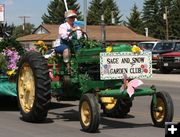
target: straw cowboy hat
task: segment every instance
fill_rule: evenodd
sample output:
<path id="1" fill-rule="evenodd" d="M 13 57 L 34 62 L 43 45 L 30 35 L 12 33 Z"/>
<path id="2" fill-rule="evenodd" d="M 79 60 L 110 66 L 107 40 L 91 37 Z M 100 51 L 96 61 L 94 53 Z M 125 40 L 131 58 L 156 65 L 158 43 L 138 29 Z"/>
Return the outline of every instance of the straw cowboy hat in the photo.
<path id="1" fill-rule="evenodd" d="M 69 10 L 65 12 L 65 18 L 73 17 L 77 17 L 77 15 L 75 11 L 73 10 Z"/>

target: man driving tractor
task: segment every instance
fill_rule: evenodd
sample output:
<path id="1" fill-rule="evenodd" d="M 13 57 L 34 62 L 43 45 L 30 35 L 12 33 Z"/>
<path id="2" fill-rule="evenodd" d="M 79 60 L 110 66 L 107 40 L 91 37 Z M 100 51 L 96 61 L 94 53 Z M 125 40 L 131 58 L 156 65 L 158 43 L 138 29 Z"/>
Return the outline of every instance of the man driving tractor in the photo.
<path id="1" fill-rule="evenodd" d="M 65 23 L 61 24 L 59 27 L 59 34 L 58 38 L 55 42 L 54 46 L 54 50 L 49 54 L 44 56 L 46 57 L 44 58 L 48 58 L 50 57 L 55 53 L 53 52 L 59 53 L 63 55 L 63 59 L 67 66 L 68 71 L 70 71 L 70 67 L 69 63 L 70 55 L 71 57 L 70 50 L 68 45 L 68 41 L 72 39 L 72 37 L 74 37 L 78 39 L 82 36 L 82 32 L 80 31 L 80 27 L 74 25 L 74 22 L 77 16 L 76 12 L 73 10 L 70 10 L 66 11 L 64 15 L 65 17 Z M 70 36 L 70 33 L 74 31 L 75 32 L 77 33 L 73 33 L 76 35 L 74 36 Z"/>

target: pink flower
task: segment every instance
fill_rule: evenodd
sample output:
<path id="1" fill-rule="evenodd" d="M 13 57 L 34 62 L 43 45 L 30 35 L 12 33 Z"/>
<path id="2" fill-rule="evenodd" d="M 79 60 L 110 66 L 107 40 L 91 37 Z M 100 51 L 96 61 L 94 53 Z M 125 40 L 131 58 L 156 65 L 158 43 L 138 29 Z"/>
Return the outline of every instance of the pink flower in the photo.
<path id="1" fill-rule="evenodd" d="M 7 69 L 11 70 L 16 69 L 17 69 L 17 63 L 20 57 L 17 51 L 15 50 L 8 49 L 4 49 L 2 53 L 6 58 L 7 60 Z"/>

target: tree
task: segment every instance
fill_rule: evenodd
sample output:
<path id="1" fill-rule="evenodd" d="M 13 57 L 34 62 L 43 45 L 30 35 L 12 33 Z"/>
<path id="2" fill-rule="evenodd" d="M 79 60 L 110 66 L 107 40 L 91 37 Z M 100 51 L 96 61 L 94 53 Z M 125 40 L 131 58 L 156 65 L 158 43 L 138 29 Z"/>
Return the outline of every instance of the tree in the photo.
<path id="1" fill-rule="evenodd" d="M 16 38 L 27 35 L 32 33 L 35 27 L 34 24 L 26 23 L 25 26 L 25 30 L 23 30 L 23 25 L 15 26 L 14 29 L 13 33 L 13 37 Z"/>
<path id="2" fill-rule="evenodd" d="M 45 14 L 41 17 L 43 21 L 43 23 L 48 24 L 60 24 L 64 22 L 65 18 L 64 19 L 64 14 L 66 10 L 65 8 L 64 1 L 62 0 L 52 0 L 48 6 L 48 14 L 44 13 Z M 81 12 L 79 12 L 80 6 L 81 5 L 77 4 L 76 3 L 77 0 L 67 0 L 68 9 L 71 10 L 76 10 L 78 17 L 78 19 L 81 19 Z"/>
<path id="3" fill-rule="evenodd" d="M 165 14 L 165 8 L 167 8 L 167 10 L 168 10 L 166 14 L 167 14 L 168 26 L 167 25 L 168 29 L 169 36 L 172 35 L 173 31 L 172 33 L 172 19 L 170 15 L 172 13 L 173 15 L 172 11 L 173 7 L 173 3 L 172 0 L 159 0 L 159 20 L 161 24 L 159 27 L 163 28 L 161 30 L 162 37 L 160 38 L 166 39 L 167 32 L 166 31 L 166 24 L 167 26 L 166 21 L 167 20 L 163 19 L 163 15 Z"/>
<path id="4" fill-rule="evenodd" d="M 131 10 L 130 17 L 127 17 L 128 22 L 127 20 L 126 24 L 129 28 L 135 32 L 140 33 L 138 34 L 143 34 L 143 29 L 144 31 L 143 24 L 141 16 L 141 12 L 139 12 L 138 8 L 135 3 L 133 7 Z"/>
<path id="5" fill-rule="evenodd" d="M 169 26 L 168 30 L 169 28 L 169 39 L 180 39 L 180 17 L 179 19 L 180 15 L 180 1 L 178 0 L 173 0 L 169 2 L 168 0 L 164 2 L 167 2 L 163 4 L 165 5 L 163 6 L 167 6 L 168 14 L 167 18 L 168 17 Z"/>
<path id="6" fill-rule="evenodd" d="M 99 25 L 101 22 L 101 15 L 104 15 L 104 21 L 106 25 L 112 25 L 111 18 L 112 20 L 112 15 L 113 15 L 115 20 L 115 24 L 118 24 L 122 22 L 120 19 L 122 16 L 121 14 L 120 16 L 120 12 L 117 5 L 116 6 L 116 2 L 113 0 L 92 0 L 92 2 L 90 2 L 90 6 L 88 11 L 87 24 L 92 25 Z"/>
<path id="7" fill-rule="evenodd" d="M 100 0 L 92 0 L 92 2 L 90 2 L 90 6 L 88 12 L 87 20 L 87 24 L 92 25 L 97 25 L 101 23 L 101 15 L 103 14 L 102 9 L 102 1 Z"/>
<path id="8" fill-rule="evenodd" d="M 103 13 L 104 13 L 105 17 L 104 20 L 105 18 L 105 24 L 110 25 L 112 24 L 111 19 L 112 15 L 111 17 L 112 13 L 115 19 L 115 24 L 119 24 L 122 23 L 122 20 L 119 19 L 123 16 L 118 14 L 120 14 L 120 12 L 116 3 L 114 0 L 104 0 L 103 3 L 103 7 L 102 5 L 103 9 L 105 9 Z"/>
<path id="9" fill-rule="evenodd" d="M 149 35 L 156 38 L 162 38 L 165 36 L 163 35 L 161 30 L 163 30 L 162 26 L 162 22 L 160 20 L 161 17 L 159 17 L 159 0 L 145 0 L 143 8 L 142 16 L 144 27 L 149 29 Z"/>
<path id="10" fill-rule="evenodd" d="M 5 24 L 1 23 L 0 24 L 0 37 L 2 37 L 4 39 L 8 39 L 12 36 L 14 25 L 8 25 L 7 22 Z"/>
<path id="11" fill-rule="evenodd" d="M 144 3 L 143 11 L 143 15 L 144 27 L 148 27 L 150 36 L 161 39 L 165 39 L 166 37 L 166 20 L 163 19 L 163 15 L 165 12 L 165 6 L 167 9 L 167 14 L 168 26 L 169 39 L 175 39 L 179 38 L 180 34 L 180 22 L 179 18 L 180 14 L 180 1 L 178 0 L 146 0 Z"/>

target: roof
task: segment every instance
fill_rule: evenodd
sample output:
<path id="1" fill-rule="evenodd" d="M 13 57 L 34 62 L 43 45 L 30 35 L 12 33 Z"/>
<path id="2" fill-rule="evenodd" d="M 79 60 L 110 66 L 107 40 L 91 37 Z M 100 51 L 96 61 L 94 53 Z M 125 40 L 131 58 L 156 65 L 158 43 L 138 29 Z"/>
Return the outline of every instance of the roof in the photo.
<path id="1" fill-rule="evenodd" d="M 127 27 L 125 26 L 118 25 L 114 26 L 106 26 L 106 40 L 109 41 L 156 41 L 157 39 L 140 35 L 134 32 Z M 101 26 L 88 26 L 87 29 L 88 36 L 92 39 L 101 40 Z"/>
<path id="2" fill-rule="evenodd" d="M 120 25 L 115 25 L 117 26 L 106 26 L 106 41 L 118 42 L 121 41 L 155 41 L 159 40 L 151 37 L 147 37 L 142 35 L 137 34 L 128 28 L 128 27 Z M 27 35 L 22 37 L 17 38 L 17 40 L 21 42 L 32 41 L 42 40 L 45 41 L 53 41 L 58 38 L 58 31 L 59 25 L 54 25 L 45 24 L 41 25 L 36 29 L 35 30 L 31 35 Z M 88 25 L 87 28 L 87 33 L 90 39 L 96 40 L 100 40 L 102 39 L 101 32 L 101 26 L 93 25 Z M 42 34 L 37 34 L 39 29 L 44 29 L 46 33 Z"/>

